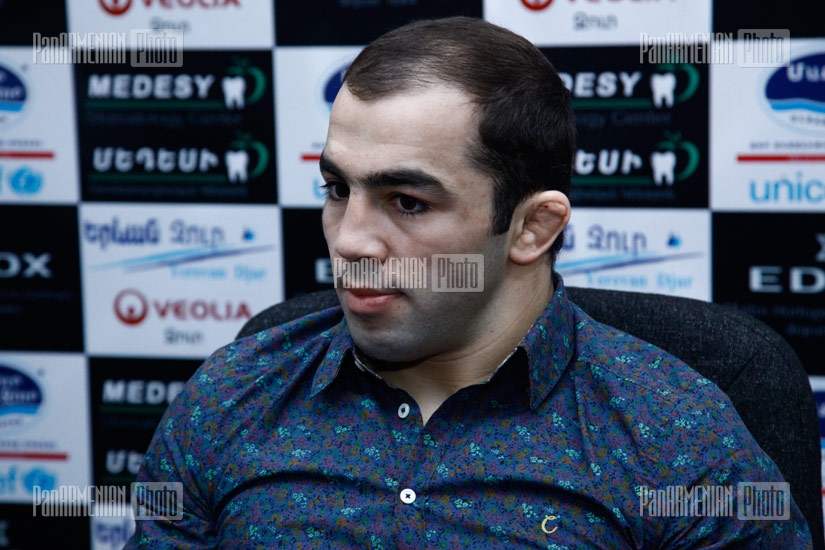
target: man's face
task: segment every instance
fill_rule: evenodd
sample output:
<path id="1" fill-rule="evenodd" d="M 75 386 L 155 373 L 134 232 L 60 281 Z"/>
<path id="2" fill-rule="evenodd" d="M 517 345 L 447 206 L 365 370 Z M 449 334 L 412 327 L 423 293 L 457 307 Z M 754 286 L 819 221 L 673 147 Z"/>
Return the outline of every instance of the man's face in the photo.
<path id="1" fill-rule="evenodd" d="M 506 235 L 491 236 L 493 180 L 473 167 L 470 161 L 470 147 L 478 126 L 472 105 L 465 94 L 449 86 L 436 86 L 371 101 L 357 100 L 344 86 L 334 103 L 321 168 L 329 194 L 323 210 L 323 228 L 333 263 L 411 258 L 426 259 L 428 270 L 427 289 L 345 289 L 339 284 L 337 290 L 354 342 L 368 357 L 381 362 L 408 363 L 438 356 L 445 358 L 487 338 L 489 321 L 495 314 L 493 296 L 500 294 L 507 262 Z M 432 292 L 432 254 L 484 254 L 484 292 Z"/>

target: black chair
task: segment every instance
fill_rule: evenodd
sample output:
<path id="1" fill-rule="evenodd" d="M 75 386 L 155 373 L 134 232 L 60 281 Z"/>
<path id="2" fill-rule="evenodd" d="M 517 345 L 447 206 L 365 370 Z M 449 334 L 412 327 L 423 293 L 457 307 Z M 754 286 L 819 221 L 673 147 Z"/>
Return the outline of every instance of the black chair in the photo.
<path id="1" fill-rule="evenodd" d="M 790 484 L 792 495 L 808 522 L 816 549 L 824 550 L 820 439 L 817 410 L 807 375 L 795 352 L 783 338 L 762 322 L 746 314 L 724 306 L 685 298 L 632 292 L 566 287 L 570 298 L 595 319 L 646 340 L 678 357 L 718 385 L 730 398 L 743 421 L 763 449 L 774 461 Z M 338 299 L 332 289 L 299 296 L 272 306 L 251 318 L 237 336 L 247 336 L 313 312 L 338 305 Z"/>

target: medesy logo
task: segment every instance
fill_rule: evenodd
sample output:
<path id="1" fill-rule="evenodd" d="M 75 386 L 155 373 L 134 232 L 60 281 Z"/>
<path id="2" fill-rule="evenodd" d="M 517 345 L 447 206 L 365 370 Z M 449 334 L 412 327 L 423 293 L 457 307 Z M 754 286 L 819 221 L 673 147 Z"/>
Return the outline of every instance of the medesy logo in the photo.
<path id="1" fill-rule="evenodd" d="M 214 151 L 208 147 L 182 147 L 175 149 L 145 146 L 135 149 L 120 147 L 95 147 L 92 151 L 92 165 L 94 172 L 88 175 L 90 181 L 134 181 L 134 175 L 144 175 L 147 180 L 155 179 L 159 182 L 244 184 L 259 177 L 268 167 L 270 160 L 269 152 L 265 144 L 255 139 L 251 133 L 236 132 L 237 139 L 229 142 L 223 151 Z"/>
<path id="2" fill-rule="evenodd" d="M 44 400 L 43 391 L 35 380 L 20 370 L 11 366 L 0 364 L 0 434 L 9 429 L 15 431 L 28 425 L 37 417 Z"/>
<path id="3" fill-rule="evenodd" d="M 22 79 L 7 66 L 0 64 L 0 131 L 9 126 L 20 117 L 27 99 L 28 95 L 26 87 Z"/>
<path id="4" fill-rule="evenodd" d="M 245 302 L 235 303 L 227 300 L 223 302 L 196 299 L 192 300 L 182 299 L 147 299 L 140 291 L 133 289 L 125 289 L 117 294 L 114 301 L 114 311 L 117 318 L 123 323 L 130 326 L 136 326 L 143 322 L 151 312 L 161 320 L 194 321 L 233 321 L 251 318 L 250 308 Z"/>
<path id="5" fill-rule="evenodd" d="M 572 74 L 564 72 L 558 73 L 564 84 L 570 90 L 572 97 L 571 104 L 575 110 L 610 109 L 668 109 L 692 99 L 699 88 L 701 77 L 698 70 L 690 63 L 662 63 L 656 65 L 656 71 L 647 75 L 642 71 L 603 71 L 598 73 L 591 71 L 583 71 Z"/>
<path id="6" fill-rule="evenodd" d="M 127 108 L 160 110 L 164 109 L 209 110 L 242 110 L 259 102 L 264 97 L 267 86 L 267 75 L 246 57 L 234 55 L 223 74 L 164 74 L 95 73 L 88 75 L 84 107 L 93 110 L 103 110 L 109 108 L 123 109 Z"/>
<path id="7" fill-rule="evenodd" d="M 128 381 L 124 379 L 107 379 L 103 381 L 102 402 L 108 404 L 153 405 L 169 405 L 184 386 L 185 381 L 177 380 L 170 381 L 133 379 Z"/>
<path id="8" fill-rule="evenodd" d="M 648 155 L 628 148 L 622 149 L 602 149 L 596 152 L 583 149 L 577 149 L 574 161 L 574 175 L 572 179 L 574 185 L 581 186 L 610 184 L 667 187 L 672 187 L 674 183 L 686 180 L 696 172 L 700 158 L 700 152 L 697 146 L 691 142 L 683 139 L 680 132 L 665 131 L 663 137 L 656 144 L 656 149 Z"/>
<path id="9" fill-rule="evenodd" d="M 217 8 L 223 8 L 229 6 L 241 7 L 239 0 L 142 0 L 142 4 L 147 8 L 160 7 L 166 9 L 181 8 L 185 9 L 196 8 L 208 9 Z M 133 0 L 99 0 L 99 4 L 104 11 L 110 15 L 119 16 L 124 14 L 129 11 L 132 6 Z"/>
<path id="10" fill-rule="evenodd" d="M 84 198 L 95 200 L 123 200 L 191 202 L 232 202 L 237 201 L 276 202 L 276 190 L 272 152 L 274 145 L 274 104 L 271 100 L 272 84 L 271 52 L 252 51 L 190 52 L 183 73 L 166 68 L 130 74 L 115 67 L 79 66 L 77 78 L 78 107 L 83 114 L 79 124 L 82 188 Z"/>
<path id="11" fill-rule="evenodd" d="M 792 60 L 788 66 L 780 68 L 771 73 L 765 85 L 764 98 L 774 119 L 789 129 L 821 135 L 825 135 L 825 52 L 808 55 Z"/>
<path id="12" fill-rule="evenodd" d="M 550 58 L 557 57 L 561 80 L 570 91 L 580 137 L 574 161 L 573 185 L 577 200 L 594 200 L 602 202 L 620 198 L 644 202 L 677 199 L 675 185 L 694 176 L 702 166 L 702 153 L 692 134 L 703 134 L 700 123 L 691 113 L 701 109 L 704 86 L 701 70 L 689 63 L 666 63 L 638 66 L 628 70 L 633 52 L 629 49 L 620 49 L 609 56 L 594 56 L 585 49 L 575 49 L 571 52 L 546 52 Z M 695 189 L 677 193 L 684 200 L 703 201 Z M 564 72 L 564 66 L 589 67 L 595 69 Z M 622 135 L 630 135 L 633 139 L 616 139 Z M 635 144 L 632 148 L 624 145 L 631 142 Z"/>

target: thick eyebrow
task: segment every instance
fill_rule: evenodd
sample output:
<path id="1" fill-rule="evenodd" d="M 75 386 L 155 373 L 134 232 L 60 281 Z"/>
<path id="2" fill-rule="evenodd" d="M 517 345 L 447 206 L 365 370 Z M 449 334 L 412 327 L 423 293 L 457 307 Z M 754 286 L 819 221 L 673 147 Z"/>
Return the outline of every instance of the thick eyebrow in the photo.
<path id="1" fill-rule="evenodd" d="M 328 173 L 339 179 L 346 181 L 346 178 L 341 170 L 331 161 L 322 153 L 319 163 L 320 171 Z"/>
<path id="2" fill-rule="evenodd" d="M 403 186 L 418 189 L 448 198 L 453 197 L 453 193 L 447 190 L 439 179 L 432 175 L 420 170 L 400 168 L 370 173 L 365 176 L 361 182 L 365 187 L 373 189 L 384 187 L 390 187 Z M 327 157 L 322 154 L 319 162 L 320 170 L 329 174 L 345 182 L 351 181 L 339 167 Z"/>

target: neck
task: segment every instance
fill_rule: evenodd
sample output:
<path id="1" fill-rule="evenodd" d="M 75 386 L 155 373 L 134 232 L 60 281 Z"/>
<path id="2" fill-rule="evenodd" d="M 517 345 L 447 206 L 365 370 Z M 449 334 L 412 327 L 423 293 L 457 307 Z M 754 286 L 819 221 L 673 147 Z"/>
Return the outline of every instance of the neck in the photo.
<path id="1" fill-rule="evenodd" d="M 498 304 L 492 299 L 489 318 L 485 320 L 483 332 L 466 345 L 449 353 L 427 358 L 408 365 L 396 365 L 386 368 L 379 364 L 372 368 L 390 384 L 406 391 L 418 403 L 424 424 L 446 399 L 463 388 L 488 381 L 499 367 L 509 356 L 544 310 L 552 297 L 554 290 L 548 272 L 542 272 L 514 280 L 502 294 L 508 299 Z"/>

